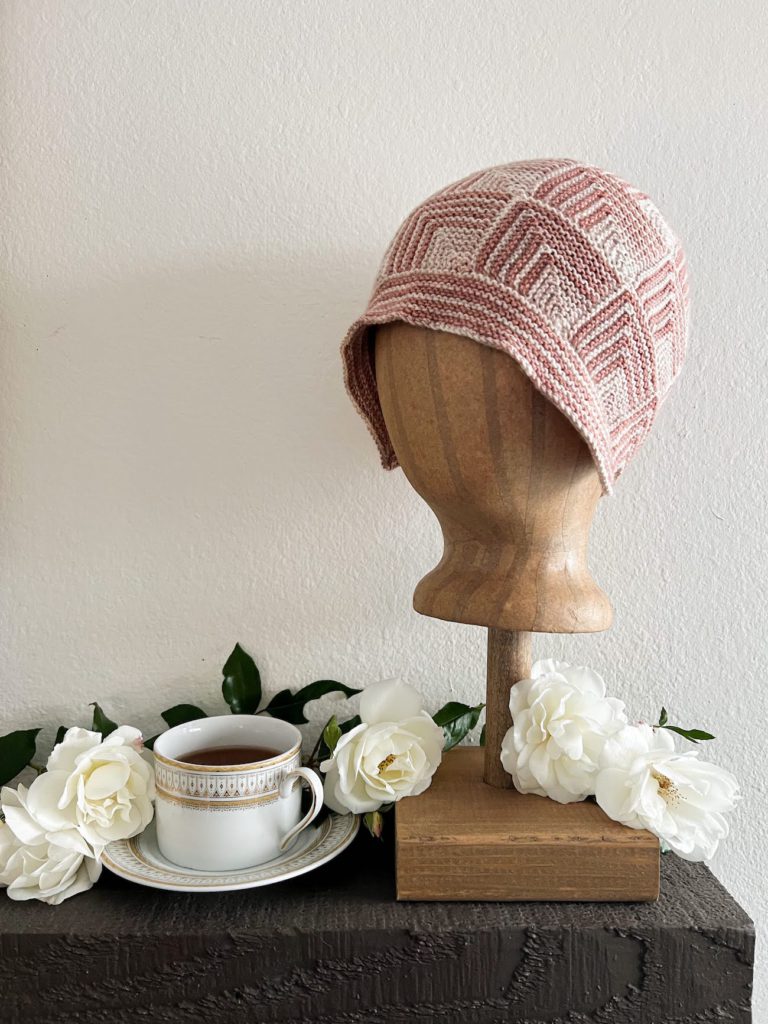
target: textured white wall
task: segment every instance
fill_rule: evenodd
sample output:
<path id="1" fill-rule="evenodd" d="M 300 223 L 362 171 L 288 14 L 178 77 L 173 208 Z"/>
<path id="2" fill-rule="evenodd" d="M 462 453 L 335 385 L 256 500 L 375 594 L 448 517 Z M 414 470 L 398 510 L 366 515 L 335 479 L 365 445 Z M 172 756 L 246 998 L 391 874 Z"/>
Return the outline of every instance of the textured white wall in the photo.
<path id="1" fill-rule="evenodd" d="M 746 794 L 715 870 L 758 920 L 766 916 L 764 817 L 766 684 L 766 328 L 768 19 L 763 3 L 665 0 L 566 2 L 276 2 L 172 0 L 7 0 L 2 7 L 6 337 L 0 381 L 3 725 L 65 722 L 97 696 L 112 714 L 154 731 L 157 711 L 184 698 L 217 707 L 218 669 L 236 638 L 256 655 L 269 690 L 331 675 L 358 684 L 401 671 L 438 702 L 482 697 L 483 631 L 419 618 L 410 609 L 411 588 L 439 554 L 438 529 L 400 475 L 381 472 L 373 445 L 343 392 L 337 345 L 364 303 L 378 262 L 402 216 L 435 189 L 484 165 L 533 156 L 576 156 L 619 173 L 651 194 L 687 244 L 694 292 L 695 329 L 687 365 L 645 449 L 601 507 L 593 535 L 592 565 L 616 606 L 616 625 L 604 636 L 538 639 L 538 652 L 594 664 L 640 716 L 653 717 L 663 702 L 682 723 L 711 727 L 719 739 L 707 752 L 739 774 Z M 757 1003 L 768 1020 L 765 982 Z"/>

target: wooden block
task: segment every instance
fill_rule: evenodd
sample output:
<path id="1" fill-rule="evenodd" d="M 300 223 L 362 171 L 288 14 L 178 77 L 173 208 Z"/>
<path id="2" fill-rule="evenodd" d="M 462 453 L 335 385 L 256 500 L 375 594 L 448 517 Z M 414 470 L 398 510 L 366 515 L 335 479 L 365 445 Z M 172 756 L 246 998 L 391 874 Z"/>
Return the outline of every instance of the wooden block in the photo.
<path id="1" fill-rule="evenodd" d="M 483 748 L 464 747 L 448 752 L 429 789 L 419 796 L 402 800 L 396 806 L 396 879 L 398 900 L 611 901 L 652 901 L 658 899 L 660 859 L 658 840 L 646 831 L 632 830 L 613 821 L 592 801 L 563 805 L 537 796 L 521 795 L 516 790 L 495 788 L 482 782 Z"/>

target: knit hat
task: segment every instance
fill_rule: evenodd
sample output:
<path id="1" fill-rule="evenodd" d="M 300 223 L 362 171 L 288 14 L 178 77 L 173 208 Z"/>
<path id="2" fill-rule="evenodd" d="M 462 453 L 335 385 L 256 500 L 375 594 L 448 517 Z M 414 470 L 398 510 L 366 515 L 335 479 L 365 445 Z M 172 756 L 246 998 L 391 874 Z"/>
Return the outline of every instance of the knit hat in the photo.
<path id="1" fill-rule="evenodd" d="M 350 327 L 342 346 L 347 390 L 374 435 L 385 469 L 399 465 L 382 414 L 376 385 L 372 327 L 393 321 L 459 334 L 510 354 L 535 385 L 580 431 L 592 452 L 606 494 L 649 433 L 657 410 L 680 369 L 684 357 L 688 322 L 688 293 L 685 258 L 679 242 L 649 198 L 610 173 L 566 159 L 545 159 L 507 164 L 475 173 L 431 196 L 408 216 L 386 252 L 365 313 Z"/>

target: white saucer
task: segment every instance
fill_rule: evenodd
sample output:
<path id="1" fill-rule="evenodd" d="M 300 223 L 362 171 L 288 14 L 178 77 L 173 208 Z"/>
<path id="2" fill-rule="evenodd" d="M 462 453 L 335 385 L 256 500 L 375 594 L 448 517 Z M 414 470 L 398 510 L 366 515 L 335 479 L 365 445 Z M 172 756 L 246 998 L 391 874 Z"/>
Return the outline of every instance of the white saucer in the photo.
<path id="1" fill-rule="evenodd" d="M 141 835 L 130 839 L 112 842 L 106 847 L 102 858 L 105 867 L 115 874 L 137 884 L 159 889 L 189 892 L 219 892 L 265 886 L 286 880 L 313 870 L 333 859 L 351 843 L 359 828 L 359 817 L 355 815 L 339 815 L 331 813 L 318 824 L 306 827 L 286 853 L 271 861 L 254 867 L 225 872 L 207 872 L 178 866 L 163 857 L 158 848 L 154 820 Z"/>

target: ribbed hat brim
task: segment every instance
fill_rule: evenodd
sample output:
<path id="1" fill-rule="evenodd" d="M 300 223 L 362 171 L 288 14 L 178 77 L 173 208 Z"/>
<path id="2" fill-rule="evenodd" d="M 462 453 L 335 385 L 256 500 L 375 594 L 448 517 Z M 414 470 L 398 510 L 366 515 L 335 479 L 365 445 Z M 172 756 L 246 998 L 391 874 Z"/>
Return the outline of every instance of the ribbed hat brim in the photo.
<path id="1" fill-rule="evenodd" d="M 383 467 L 391 470 L 399 465 L 384 419 L 377 388 L 372 334 L 376 326 L 399 321 L 415 326 L 457 334 L 507 353 L 517 362 L 536 388 L 561 411 L 583 436 L 595 460 L 604 493 L 610 494 L 619 471 L 613 463 L 611 440 L 605 435 L 600 399 L 590 375 L 574 348 L 553 332 L 535 310 L 521 302 L 520 295 L 483 276 L 419 270 L 389 277 L 378 283 L 365 314 L 352 324 L 341 346 L 346 388 L 377 444 Z"/>

